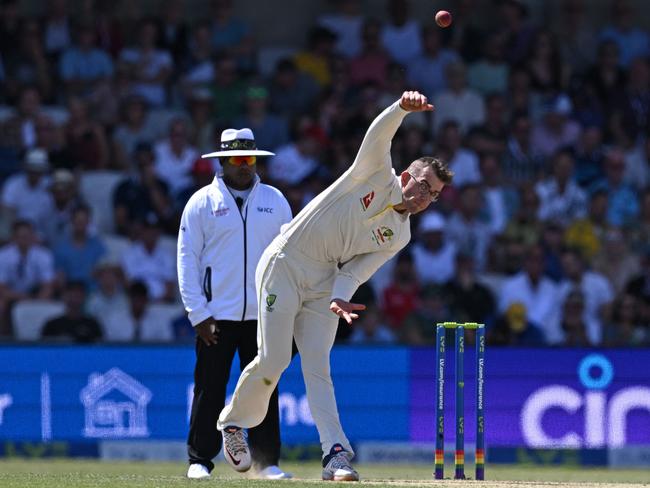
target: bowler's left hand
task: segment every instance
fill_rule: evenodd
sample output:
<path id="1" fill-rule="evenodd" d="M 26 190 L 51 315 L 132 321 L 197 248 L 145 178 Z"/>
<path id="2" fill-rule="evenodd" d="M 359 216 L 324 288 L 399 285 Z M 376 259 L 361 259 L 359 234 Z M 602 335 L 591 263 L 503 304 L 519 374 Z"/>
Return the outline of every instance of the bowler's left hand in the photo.
<path id="1" fill-rule="evenodd" d="M 351 326 L 353 319 L 357 319 L 359 317 L 357 313 L 353 313 L 356 311 L 365 310 L 366 306 L 362 304 L 351 303 L 340 299 L 333 299 L 330 304 L 330 310 L 336 315 L 344 319 Z"/>

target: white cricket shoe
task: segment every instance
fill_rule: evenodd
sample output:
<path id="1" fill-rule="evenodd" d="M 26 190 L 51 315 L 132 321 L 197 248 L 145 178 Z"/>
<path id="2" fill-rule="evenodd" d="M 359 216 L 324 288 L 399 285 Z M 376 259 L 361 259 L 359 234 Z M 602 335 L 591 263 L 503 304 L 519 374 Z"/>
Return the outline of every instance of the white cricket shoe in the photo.
<path id="1" fill-rule="evenodd" d="M 270 465 L 272 466 L 268 466 L 259 472 L 259 477 L 263 479 L 274 480 L 290 479 L 294 476 L 290 473 L 284 472 L 282 469 L 274 465 Z"/>
<path id="2" fill-rule="evenodd" d="M 190 479 L 205 479 L 210 477 L 210 473 L 204 465 L 196 463 L 197 464 L 191 464 L 188 469 L 187 476 Z"/>
<path id="3" fill-rule="evenodd" d="M 359 481 L 359 474 L 354 470 L 350 464 L 350 460 L 351 454 L 339 444 L 335 444 L 331 449 L 329 454 L 324 458 L 323 463 L 324 465 L 322 475 L 322 480 L 333 481 Z"/>
<path id="4" fill-rule="evenodd" d="M 242 428 L 235 426 L 228 426 L 222 431 L 224 443 L 224 456 L 227 462 L 231 465 L 233 469 L 239 472 L 244 472 L 249 470 L 251 466 L 251 456 L 247 441 L 247 434 Z"/>

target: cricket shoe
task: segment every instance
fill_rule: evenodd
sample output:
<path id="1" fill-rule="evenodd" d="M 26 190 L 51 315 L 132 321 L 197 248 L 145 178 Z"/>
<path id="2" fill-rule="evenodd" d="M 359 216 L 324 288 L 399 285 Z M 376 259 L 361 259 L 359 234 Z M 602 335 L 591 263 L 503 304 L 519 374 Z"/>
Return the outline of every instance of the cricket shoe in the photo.
<path id="1" fill-rule="evenodd" d="M 207 468 L 207 467 L 201 464 L 195 463 L 190 465 L 186 476 L 190 479 L 205 479 L 210 477 L 210 473 Z"/>
<path id="2" fill-rule="evenodd" d="M 290 473 L 284 472 L 282 469 L 275 465 L 271 465 L 259 471 L 259 476 L 261 479 L 274 480 L 290 479 L 294 476 Z"/>
<path id="3" fill-rule="evenodd" d="M 233 469 L 239 472 L 244 472 L 249 470 L 251 466 L 251 456 L 247 441 L 247 435 L 244 430 L 236 426 L 228 426 L 222 431 L 224 442 L 224 456 L 227 462 L 231 465 Z"/>
<path id="4" fill-rule="evenodd" d="M 359 474 L 354 470 L 350 464 L 351 453 L 343 448 L 339 443 L 332 446 L 329 454 L 323 459 L 323 464 L 322 479 L 329 481 L 359 481 Z"/>

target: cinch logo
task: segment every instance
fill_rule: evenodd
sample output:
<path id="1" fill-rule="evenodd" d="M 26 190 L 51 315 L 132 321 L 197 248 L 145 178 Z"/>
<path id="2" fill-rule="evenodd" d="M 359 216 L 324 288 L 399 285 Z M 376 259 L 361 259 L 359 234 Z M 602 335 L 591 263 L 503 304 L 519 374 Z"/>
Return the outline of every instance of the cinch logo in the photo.
<path id="1" fill-rule="evenodd" d="M 539 448 L 596 448 L 625 446 L 627 439 L 627 419 L 630 412 L 639 409 L 646 410 L 650 415 L 650 386 L 632 386 L 618 390 L 609 399 L 605 390 L 614 378 L 614 368 L 609 359 L 601 354 L 588 354 L 579 364 L 577 373 L 580 381 L 587 391 L 582 392 L 565 385 L 552 385 L 538 389 L 527 398 L 522 409 L 520 420 L 522 433 L 527 446 Z M 559 435 L 551 436 L 545 431 L 543 417 L 551 409 L 560 409 L 570 416 L 583 416 L 584 436 L 574 431 L 570 430 Z"/>

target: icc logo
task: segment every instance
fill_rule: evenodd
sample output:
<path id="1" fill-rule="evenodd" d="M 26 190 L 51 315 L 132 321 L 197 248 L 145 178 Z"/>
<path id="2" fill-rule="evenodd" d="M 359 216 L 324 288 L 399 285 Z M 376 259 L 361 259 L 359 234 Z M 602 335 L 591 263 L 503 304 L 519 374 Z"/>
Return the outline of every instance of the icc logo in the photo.
<path id="1" fill-rule="evenodd" d="M 650 387 L 637 385 L 623 388 L 615 392 L 608 398 L 606 390 L 614 378 L 614 368 L 609 359 L 601 354 L 594 353 L 582 358 L 577 371 L 579 380 L 586 390 L 582 392 L 565 385 L 551 385 L 538 389 L 527 398 L 522 409 L 521 418 L 521 430 L 527 446 L 541 448 L 590 448 L 619 447 L 626 445 L 627 417 L 632 410 L 642 409 L 650 413 Z M 577 432 L 569 430 L 560 435 L 552 437 L 544 430 L 543 417 L 551 409 L 562 409 L 564 413 L 577 419 L 582 417 L 583 437 Z"/>

